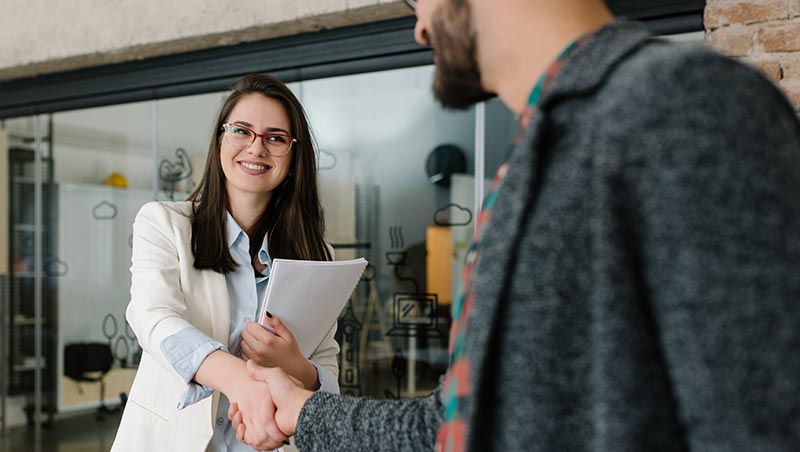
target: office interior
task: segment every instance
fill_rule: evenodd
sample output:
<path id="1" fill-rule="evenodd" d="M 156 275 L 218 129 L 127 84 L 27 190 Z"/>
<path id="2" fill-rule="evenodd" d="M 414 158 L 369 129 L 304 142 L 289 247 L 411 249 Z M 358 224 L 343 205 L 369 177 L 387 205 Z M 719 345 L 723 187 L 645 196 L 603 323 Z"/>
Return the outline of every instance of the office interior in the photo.
<path id="1" fill-rule="evenodd" d="M 307 111 L 318 149 L 318 175 L 326 225 L 326 240 L 335 249 L 336 259 L 366 258 L 370 263 L 339 318 L 339 383 L 343 394 L 393 399 L 425 396 L 436 387 L 448 363 L 450 307 L 461 283 L 461 272 L 481 200 L 519 131 L 516 117 L 496 98 L 464 111 L 443 110 L 430 93 L 434 67 L 425 48 L 394 55 L 375 54 L 365 61 L 354 58 L 343 63 L 273 70 L 268 65 L 235 67 L 213 80 L 152 89 L 153 94 L 79 92 L 71 101 L 44 99 L 35 111 L 0 107 L 0 185 L 9 189 L 0 202 L 0 358 L 0 445 L 2 450 L 108 451 L 142 351 L 124 316 L 129 299 L 132 222 L 141 205 L 151 201 L 182 201 L 194 190 L 203 171 L 214 118 L 233 80 L 250 72 L 271 72 L 285 80 Z M 674 27 L 659 22 L 654 29 L 670 38 L 702 44 L 703 35 L 695 25 Z M 408 33 L 406 46 L 412 48 L 410 20 L 388 23 L 387 31 Z M 76 344 L 93 344 L 99 357 L 88 363 L 76 353 Z M 155 83 L 147 64 L 133 68 L 143 75 L 142 86 Z M 90 74 L 114 84 L 114 75 L 99 69 Z M 55 77 L 50 90 L 72 81 Z M 299 40 L 294 51 L 310 45 Z M 244 50 L 262 52 L 255 45 Z"/>

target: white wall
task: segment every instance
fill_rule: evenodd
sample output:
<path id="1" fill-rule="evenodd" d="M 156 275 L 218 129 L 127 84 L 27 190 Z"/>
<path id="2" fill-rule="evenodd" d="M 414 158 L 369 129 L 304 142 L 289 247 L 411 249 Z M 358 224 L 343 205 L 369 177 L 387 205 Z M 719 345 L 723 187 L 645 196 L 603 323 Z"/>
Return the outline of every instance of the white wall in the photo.
<path id="1" fill-rule="evenodd" d="M 0 6 L 0 80 L 33 76 L 47 73 L 197 50 L 382 20 L 411 15 L 411 11 L 402 0 L 245 0 L 220 2 L 216 0 L 140 0 L 127 2 L 99 0 L 4 0 Z"/>

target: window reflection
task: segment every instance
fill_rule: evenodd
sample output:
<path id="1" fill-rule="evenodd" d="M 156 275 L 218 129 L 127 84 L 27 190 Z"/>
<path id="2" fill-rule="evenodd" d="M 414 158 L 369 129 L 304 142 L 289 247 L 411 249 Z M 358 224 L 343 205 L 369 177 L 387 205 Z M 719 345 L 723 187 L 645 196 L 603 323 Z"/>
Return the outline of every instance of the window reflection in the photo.
<path id="1" fill-rule="evenodd" d="M 306 109 L 318 146 L 318 172 L 327 230 L 326 239 L 334 247 L 337 259 L 366 258 L 371 262 L 339 320 L 341 392 L 376 397 L 404 398 L 425 395 L 435 388 L 448 363 L 447 343 L 451 304 L 459 289 L 464 260 L 476 217 L 474 163 L 475 111 L 444 111 L 431 96 L 432 67 L 419 67 L 293 83 L 289 85 Z M 223 92 L 58 113 L 48 117 L 48 133 L 43 143 L 45 167 L 44 255 L 45 361 L 46 412 L 65 413 L 89 411 L 108 419 L 124 402 L 142 352 L 124 317 L 130 289 L 131 226 L 140 206 L 151 200 L 184 200 L 195 187 L 204 168 L 213 117 L 227 93 Z M 8 219 L 15 224 L 8 236 L 12 266 L 4 272 L 20 276 L 3 280 L 10 288 L 9 311 L 4 328 L 11 353 L 5 356 L 9 388 L 23 402 L 8 405 L 13 411 L 30 402 L 31 379 L 15 377 L 15 369 L 36 364 L 29 361 L 33 338 L 25 329 L 31 322 L 32 290 L 22 282 L 31 269 L 32 211 L 15 207 L 31 205 L 33 175 L 28 164 L 8 169 L 19 190 L 13 192 Z M 487 187 L 517 129 L 513 117 L 498 100 L 487 103 L 485 180 Z M 31 117 L 5 121 L 9 149 L 30 144 Z M 102 441 L 109 447 L 115 428 Z"/>
<path id="2" fill-rule="evenodd" d="M 152 109 L 150 101 L 88 109 L 53 114 L 53 147 L 55 183 L 57 188 L 55 234 L 58 245 L 58 257 L 65 269 L 57 279 L 58 308 L 57 339 L 57 408 L 59 413 L 93 411 L 97 420 L 102 420 L 118 411 L 131 384 L 140 352 L 137 342 L 126 325 L 124 314 L 129 298 L 132 219 L 141 205 L 152 199 Z"/>
<path id="3" fill-rule="evenodd" d="M 456 112 L 443 110 L 431 96 L 432 67 L 420 67 L 294 83 L 292 87 L 306 108 L 320 148 L 320 179 L 329 240 L 337 249 L 337 257 L 365 256 L 371 263 L 371 271 L 362 281 L 340 323 L 342 346 L 340 384 L 352 393 L 383 397 L 411 397 L 424 395 L 434 389 L 447 365 L 447 339 L 450 304 L 459 286 L 463 259 L 473 227 L 474 207 L 474 110 Z M 512 117 L 507 113 L 496 121 L 505 127 L 491 134 L 492 139 L 510 141 L 505 125 Z"/>

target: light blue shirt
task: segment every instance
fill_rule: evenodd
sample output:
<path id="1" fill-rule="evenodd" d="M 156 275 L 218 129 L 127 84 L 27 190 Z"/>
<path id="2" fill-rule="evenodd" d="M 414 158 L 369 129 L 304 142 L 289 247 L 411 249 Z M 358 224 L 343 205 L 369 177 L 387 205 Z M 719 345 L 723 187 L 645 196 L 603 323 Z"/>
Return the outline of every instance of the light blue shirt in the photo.
<path id="1" fill-rule="evenodd" d="M 197 328 L 189 327 L 164 339 L 161 344 L 161 349 L 165 357 L 188 385 L 178 405 L 179 410 L 206 398 L 213 394 L 213 389 L 195 383 L 192 379 L 203 361 L 212 351 L 224 350 L 235 356 L 241 356 L 240 344 L 242 331 L 248 322 L 256 321 L 256 317 L 265 293 L 271 265 L 271 260 L 267 248 L 267 236 L 265 236 L 258 254 L 259 262 L 267 266 L 263 276 L 256 275 L 251 263 L 249 252 L 249 238 L 228 212 L 227 232 L 228 246 L 234 260 L 238 265 L 234 272 L 226 274 L 226 283 L 228 291 L 230 307 L 230 333 L 227 347 L 211 338 Z M 235 431 L 227 417 L 229 402 L 225 394 L 220 394 L 219 404 L 214 423 L 215 428 L 208 450 L 216 452 L 249 452 L 254 450 L 236 440 Z M 339 393 L 338 378 L 329 370 L 311 362 L 317 370 L 321 391 Z"/>

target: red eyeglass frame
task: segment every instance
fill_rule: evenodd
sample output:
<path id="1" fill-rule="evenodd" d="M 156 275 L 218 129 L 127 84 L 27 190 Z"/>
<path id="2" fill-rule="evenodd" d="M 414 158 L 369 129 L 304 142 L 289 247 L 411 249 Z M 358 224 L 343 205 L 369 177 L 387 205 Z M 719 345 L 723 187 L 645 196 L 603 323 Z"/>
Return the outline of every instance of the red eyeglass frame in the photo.
<path id="1" fill-rule="evenodd" d="M 254 135 L 253 141 L 249 144 L 251 145 L 257 138 L 261 139 L 263 148 L 264 139 L 268 136 L 279 136 L 287 138 L 291 141 L 289 148 L 286 152 L 287 154 L 291 148 L 293 144 L 298 142 L 298 140 L 290 135 L 282 132 L 268 132 L 261 134 L 257 132 L 250 127 L 241 124 L 235 123 L 223 123 L 222 126 L 224 132 L 227 132 L 227 127 L 233 126 L 248 130 Z"/>

